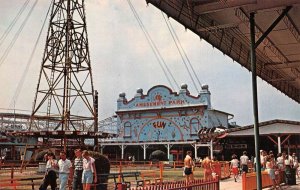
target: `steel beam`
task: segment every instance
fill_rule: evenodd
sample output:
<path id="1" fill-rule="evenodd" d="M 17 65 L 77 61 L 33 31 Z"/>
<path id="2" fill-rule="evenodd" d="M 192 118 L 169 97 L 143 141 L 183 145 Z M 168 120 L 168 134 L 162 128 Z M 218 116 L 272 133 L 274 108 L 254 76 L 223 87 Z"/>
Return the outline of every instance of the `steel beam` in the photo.
<path id="1" fill-rule="evenodd" d="M 210 3 L 199 5 L 194 6 L 194 11 L 198 13 L 199 14 L 204 14 L 221 11 L 227 9 L 231 8 L 235 8 L 239 7 L 254 4 L 254 6 L 257 2 L 257 0 L 227 0 L 225 4 L 225 2 L 220 2 Z"/>
<path id="2" fill-rule="evenodd" d="M 264 63 L 264 66 L 269 68 L 270 67 L 274 67 L 278 69 L 296 68 L 300 67 L 300 60 L 296 61 L 291 61 L 284 63 L 280 62 L 276 62 Z"/>
<path id="3" fill-rule="evenodd" d="M 277 8 L 284 7 L 292 6 L 298 4 L 299 6 L 300 2 L 299 0 L 257 0 L 257 3 L 253 5 L 250 5 L 244 8 L 248 12 L 260 11 L 262 10 L 273 9 Z"/>
<path id="4" fill-rule="evenodd" d="M 296 80 L 296 78 L 292 78 L 288 77 L 290 78 L 286 78 L 282 77 L 284 78 L 278 78 L 270 79 L 267 81 L 274 82 L 295 82 Z"/>
<path id="5" fill-rule="evenodd" d="M 270 26 L 262 35 L 257 41 L 255 44 L 255 48 L 257 48 L 260 44 L 270 33 L 277 25 L 289 11 L 289 10 L 293 7 L 289 6 L 285 9 L 284 9 L 280 15 Z"/>
<path id="6" fill-rule="evenodd" d="M 217 30 L 226 29 L 231 29 L 238 28 L 238 26 L 240 23 L 240 22 L 238 23 L 233 23 L 218 25 L 211 26 L 205 27 L 200 27 L 196 30 L 199 32 L 208 32 Z"/>

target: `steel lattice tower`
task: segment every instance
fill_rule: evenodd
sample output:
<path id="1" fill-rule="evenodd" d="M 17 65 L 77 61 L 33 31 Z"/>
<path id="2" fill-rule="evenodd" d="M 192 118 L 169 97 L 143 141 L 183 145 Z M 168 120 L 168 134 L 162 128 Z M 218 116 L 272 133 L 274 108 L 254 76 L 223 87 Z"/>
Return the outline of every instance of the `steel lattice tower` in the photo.
<path id="1" fill-rule="evenodd" d="M 30 130 L 34 127 L 38 130 L 60 130 L 64 131 L 73 130 L 90 130 L 83 127 L 90 126 L 97 121 L 97 110 L 94 104 L 95 99 L 91 68 L 88 44 L 84 0 L 54 0 L 52 6 L 50 21 L 40 73 L 32 111 Z M 46 128 L 37 127 L 39 118 L 47 119 Z M 93 128 L 91 130 L 97 130 Z"/>

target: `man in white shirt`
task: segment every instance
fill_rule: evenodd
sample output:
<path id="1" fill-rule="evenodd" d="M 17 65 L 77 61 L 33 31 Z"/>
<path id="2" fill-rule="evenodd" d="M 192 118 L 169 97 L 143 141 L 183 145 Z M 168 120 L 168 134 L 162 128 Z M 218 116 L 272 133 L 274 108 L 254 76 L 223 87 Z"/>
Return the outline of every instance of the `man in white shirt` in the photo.
<path id="1" fill-rule="evenodd" d="M 248 168 L 249 156 L 248 158 L 247 153 L 248 152 L 244 151 L 242 156 L 240 157 L 240 161 L 241 167 L 243 172 L 248 173 Z"/>
<path id="2" fill-rule="evenodd" d="M 65 152 L 61 152 L 60 154 L 60 158 L 61 158 L 58 162 L 59 173 L 59 177 L 60 183 L 59 190 L 66 190 L 66 188 L 70 172 L 70 168 L 72 167 L 72 164 L 70 160 L 66 159 L 66 154 Z"/>

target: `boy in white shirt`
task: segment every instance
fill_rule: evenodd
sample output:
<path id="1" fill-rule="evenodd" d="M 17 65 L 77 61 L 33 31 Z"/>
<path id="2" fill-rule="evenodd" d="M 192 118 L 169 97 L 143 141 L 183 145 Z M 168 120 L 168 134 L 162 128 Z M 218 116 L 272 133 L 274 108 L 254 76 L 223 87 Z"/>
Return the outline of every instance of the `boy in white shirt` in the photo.
<path id="1" fill-rule="evenodd" d="M 61 158 L 58 162 L 59 173 L 59 177 L 60 183 L 59 190 L 66 190 L 66 187 L 68 182 L 70 171 L 70 167 L 71 169 L 72 165 L 71 161 L 66 158 L 66 154 L 65 152 L 61 152 L 60 154 L 60 158 Z"/>

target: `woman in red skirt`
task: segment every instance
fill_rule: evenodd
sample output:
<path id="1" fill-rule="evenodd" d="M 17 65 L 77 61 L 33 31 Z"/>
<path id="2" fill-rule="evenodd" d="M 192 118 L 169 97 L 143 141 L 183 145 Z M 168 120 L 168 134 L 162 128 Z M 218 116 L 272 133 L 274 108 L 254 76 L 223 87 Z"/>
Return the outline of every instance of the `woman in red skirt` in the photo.
<path id="1" fill-rule="evenodd" d="M 235 183 L 236 181 L 237 183 L 237 179 L 239 172 L 239 160 L 238 160 L 236 155 L 234 153 L 232 156 L 232 160 L 230 162 L 230 168 L 234 176 Z"/>

